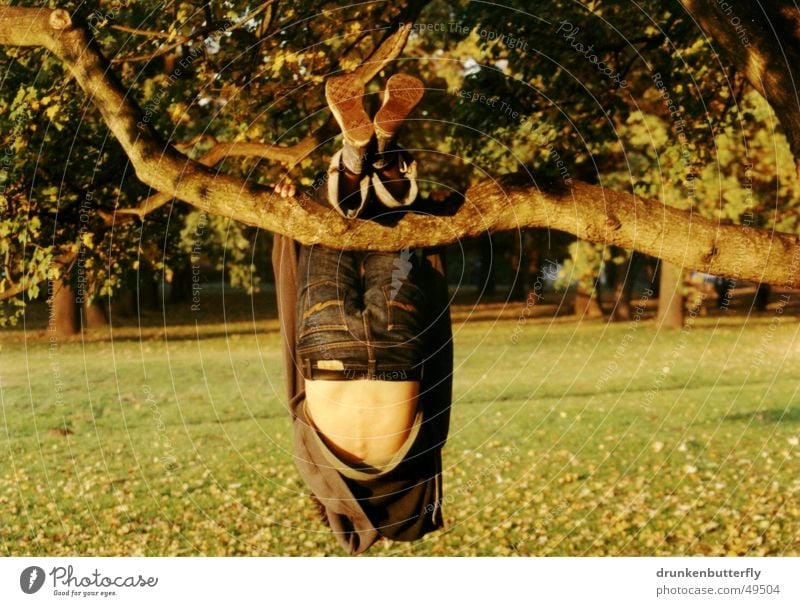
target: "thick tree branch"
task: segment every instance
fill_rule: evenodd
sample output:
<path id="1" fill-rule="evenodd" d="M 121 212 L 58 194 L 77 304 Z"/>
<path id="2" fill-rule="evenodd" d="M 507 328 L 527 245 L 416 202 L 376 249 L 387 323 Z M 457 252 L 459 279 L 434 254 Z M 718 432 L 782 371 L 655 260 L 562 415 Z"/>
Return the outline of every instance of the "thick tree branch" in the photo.
<path id="1" fill-rule="evenodd" d="M 769 0 L 765 2 L 719 2 L 715 0 L 680 0 L 705 33 L 713 39 L 724 59 L 733 64 L 773 108 L 785 132 L 800 173 L 800 47 L 800 11 L 793 0 Z"/>
<path id="2" fill-rule="evenodd" d="M 367 221 L 347 221 L 305 195 L 286 200 L 276 197 L 269 188 L 217 173 L 164 145 L 150 125 L 142 122 L 142 113 L 110 71 L 106 72 L 107 63 L 83 28 L 73 26 L 66 11 L 0 7 L 0 45 L 45 46 L 60 58 L 101 111 L 102 116 L 131 159 L 138 177 L 150 186 L 201 209 L 288 236 L 306 244 L 319 243 L 346 249 L 398 250 L 406 246 L 415 247 L 441 245 L 486 232 L 536 226 L 563 230 L 585 239 L 634 249 L 688 268 L 742 279 L 788 286 L 800 286 L 800 244 L 794 235 L 720 224 L 662 204 L 579 182 L 543 185 L 512 177 L 477 185 L 467 190 L 465 202 L 451 216 L 407 214 L 392 227 Z M 380 69 L 377 59 L 364 67 L 364 77 Z"/>

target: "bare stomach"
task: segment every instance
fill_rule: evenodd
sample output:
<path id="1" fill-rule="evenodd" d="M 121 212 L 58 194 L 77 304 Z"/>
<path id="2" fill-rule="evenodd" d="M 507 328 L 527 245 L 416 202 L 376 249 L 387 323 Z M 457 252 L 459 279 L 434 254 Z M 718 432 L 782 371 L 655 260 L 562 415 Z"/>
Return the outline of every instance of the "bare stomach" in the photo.
<path id="1" fill-rule="evenodd" d="M 332 451 L 344 461 L 352 463 L 373 463 L 387 460 L 400 449 L 409 434 L 415 419 L 419 394 L 419 381 L 380 381 L 363 379 L 343 381 L 305 380 L 307 412 Z"/>

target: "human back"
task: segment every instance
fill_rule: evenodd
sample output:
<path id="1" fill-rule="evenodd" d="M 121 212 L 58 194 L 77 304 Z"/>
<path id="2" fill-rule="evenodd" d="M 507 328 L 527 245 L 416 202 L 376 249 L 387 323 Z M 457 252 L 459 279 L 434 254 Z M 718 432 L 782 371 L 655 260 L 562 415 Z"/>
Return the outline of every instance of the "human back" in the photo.
<path id="1" fill-rule="evenodd" d="M 419 381 L 387 381 L 364 379 L 342 381 L 306 380 L 306 409 L 311 419 L 333 452 L 345 462 L 378 467 L 392 458 L 407 440 L 417 415 L 420 386 Z"/>

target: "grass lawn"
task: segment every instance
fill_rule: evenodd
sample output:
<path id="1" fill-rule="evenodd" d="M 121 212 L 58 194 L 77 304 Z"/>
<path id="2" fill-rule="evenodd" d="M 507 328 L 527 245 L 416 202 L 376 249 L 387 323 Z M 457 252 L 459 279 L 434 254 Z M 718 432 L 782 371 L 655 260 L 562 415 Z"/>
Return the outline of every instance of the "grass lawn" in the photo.
<path id="1" fill-rule="evenodd" d="M 800 322 L 775 311 L 751 318 L 699 318 L 682 331 L 656 331 L 651 321 L 612 324 L 544 319 L 519 324 L 512 313 L 507 319 L 456 321 L 455 397 L 450 438 L 444 453 L 446 529 L 413 544 L 381 542 L 369 555 L 724 555 L 800 555 Z M 45 335 L 0 333 L 0 546 L 4 555 L 201 555 L 341 554 L 334 539 L 315 517 L 291 459 L 290 423 L 285 409 L 279 352 L 280 338 L 273 324 L 232 323 L 203 328 L 203 339 L 194 328 L 117 336 L 113 340 L 75 341 L 50 348 Z"/>

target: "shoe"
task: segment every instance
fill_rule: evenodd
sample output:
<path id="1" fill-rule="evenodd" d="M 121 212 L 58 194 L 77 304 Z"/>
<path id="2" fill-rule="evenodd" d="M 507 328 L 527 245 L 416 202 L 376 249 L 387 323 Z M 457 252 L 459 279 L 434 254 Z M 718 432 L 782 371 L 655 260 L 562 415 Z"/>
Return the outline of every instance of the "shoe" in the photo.
<path id="1" fill-rule="evenodd" d="M 387 82 L 382 105 L 375 116 L 374 121 L 374 128 L 379 139 L 389 140 L 393 138 L 406 118 L 420 101 L 424 93 L 423 83 L 417 78 L 406 74 L 395 74 Z"/>
<path id="2" fill-rule="evenodd" d="M 367 147 L 374 134 L 373 124 L 363 106 L 364 87 L 358 78 L 350 74 L 345 74 L 329 78 L 326 83 L 325 91 L 327 103 L 339 125 L 346 142 L 359 149 Z"/>

